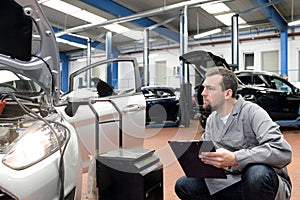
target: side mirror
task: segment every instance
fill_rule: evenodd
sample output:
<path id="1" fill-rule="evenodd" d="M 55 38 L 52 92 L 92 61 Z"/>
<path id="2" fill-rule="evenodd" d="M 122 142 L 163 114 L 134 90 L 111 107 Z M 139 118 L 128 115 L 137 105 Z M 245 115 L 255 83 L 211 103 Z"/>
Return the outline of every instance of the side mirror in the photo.
<path id="1" fill-rule="evenodd" d="M 97 97 L 93 94 L 95 93 L 85 88 L 70 92 L 67 97 L 68 102 L 66 107 L 65 110 L 66 114 L 71 117 L 73 117 L 76 113 L 80 105 L 84 105 L 88 104 L 88 100 L 91 98 Z"/>
<path id="2" fill-rule="evenodd" d="M 76 113 L 76 111 L 77 111 L 80 104 L 78 103 L 76 103 L 68 101 L 68 103 L 66 107 L 65 108 L 65 112 L 69 117 L 73 117 Z"/>

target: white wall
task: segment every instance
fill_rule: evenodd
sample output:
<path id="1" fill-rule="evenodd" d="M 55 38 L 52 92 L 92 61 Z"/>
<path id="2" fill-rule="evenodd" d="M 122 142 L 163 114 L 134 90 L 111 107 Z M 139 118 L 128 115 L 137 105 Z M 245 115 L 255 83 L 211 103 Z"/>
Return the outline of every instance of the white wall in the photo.
<path id="1" fill-rule="evenodd" d="M 180 80 L 178 75 L 174 74 L 174 67 L 180 66 L 179 55 L 180 57 L 180 50 L 178 46 L 173 48 L 168 48 L 164 50 L 155 51 L 151 51 L 149 56 L 150 72 L 150 84 L 155 84 L 155 62 L 160 61 L 166 61 L 167 65 L 167 85 L 175 87 L 180 87 Z M 262 61 L 261 56 L 262 52 L 267 51 L 272 51 L 276 50 L 279 51 L 279 57 L 280 55 L 280 39 L 278 36 L 277 38 L 265 39 L 257 39 L 245 41 L 240 42 L 239 50 L 240 52 L 239 58 L 240 70 L 244 69 L 243 53 L 254 53 L 254 70 L 262 70 Z M 300 36 L 294 36 L 293 38 L 289 36 L 288 43 L 288 79 L 293 82 L 299 82 L 299 62 L 300 40 Z M 204 50 L 211 51 L 212 53 L 220 55 L 225 58 L 228 63 L 231 63 L 231 48 L 230 37 L 222 39 L 227 41 L 227 43 L 219 44 L 201 45 L 201 43 L 196 45 L 190 45 L 188 51 Z M 143 66 L 143 53 L 130 54 L 125 56 L 132 56 L 137 59 L 140 66 Z M 251 35 L 240 37 L 240 39 L 253 37 L 254 38 L 263 36 L 268 35 L 273 35 L 278 33 L 263 33 Z M 71 69 L 68 71 L 72 71 L 76 68 L 76 60 L 75 63 L 70 64 Z M 191 74 L 191 83 L 194 84 L 193 74 L 193 70 L 190 70 Z M 206 44 L 212 41 L 201 41 Z M 294 32 L 300 32 L 300 28 Z M 280 57 L 279 62 L 278 66 L 280 66 Z"/>

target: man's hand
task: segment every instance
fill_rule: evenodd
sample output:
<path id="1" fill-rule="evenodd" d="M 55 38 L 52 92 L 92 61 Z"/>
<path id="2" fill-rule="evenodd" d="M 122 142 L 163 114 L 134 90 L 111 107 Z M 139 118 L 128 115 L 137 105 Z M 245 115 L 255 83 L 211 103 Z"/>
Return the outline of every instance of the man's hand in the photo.
<path id="1" fill-rule="evenodd" d="M 222 148 L 218 149 L 217 148 L 216 152 L 202 152 L 199 156 L 199 157 L 205 164 L 209 164 L 214 166 L 218 168 L 222 168 L 226 169 L 232 166 L 234 166 L 238 165 L 236 158 L 234 153 Z"/>

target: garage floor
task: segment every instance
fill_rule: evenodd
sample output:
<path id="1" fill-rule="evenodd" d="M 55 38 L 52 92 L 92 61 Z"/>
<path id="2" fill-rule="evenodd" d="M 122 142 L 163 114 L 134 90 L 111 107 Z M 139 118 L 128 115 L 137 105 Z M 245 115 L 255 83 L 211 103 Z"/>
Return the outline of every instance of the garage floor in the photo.
<path id="1" fill-rule="evenodd" d="M 146 135 L 144 145 L 145 149 L 155 149 L 157 155 L 160 159 L 164 166 L 164 200 L 174 200 L 178 199 L 173 190 L 175 182 L 183 173 L 181 169 L 169 147 L 167 142 L 168 140 L 185 139 L 199 139 L 202 131 L 203 131 L 202 127 L 198 125 L 197 121 L 192 120 L 189 127 L 185 128 L 171 127 L 159 128 L 146 128 Z M 281 130 L 292 146 L 293 150 L 293 158 L 292 162 L 288 167 L 289 173 L 291 177 L 293 186 L 292 195 L 291 200 L 296 200 L 300 199 L 300 134 L 300 130 L 295 129 L 291 128 L 286 128 Z M 97 199 L 95 198 L 87 198 L 87 174 L 83 174 L 83 189 L 82 200 L 91 199 Z"/>

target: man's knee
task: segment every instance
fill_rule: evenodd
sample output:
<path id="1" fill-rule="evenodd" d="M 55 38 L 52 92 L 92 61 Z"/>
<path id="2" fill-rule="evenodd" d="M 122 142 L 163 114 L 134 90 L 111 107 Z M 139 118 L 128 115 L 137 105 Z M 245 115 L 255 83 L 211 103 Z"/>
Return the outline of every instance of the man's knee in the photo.
<path id="1" fill-rule="evenodd" d="M 201 197 L 206 197 L 203 199 L 208 199 L 209 195 L 210 197 L 209 192 L 205 182 L 204 179 L 198 178 L 189 178 L 185 176 L 183 176 L 176 181 L 175 186 L 175 192 L 180 199 L 197 199 Z"/>
<path id="2" fill-rule="evenodd" d="M 277 189 L 278 187 L 279 181 L 277 176 L 276 173 L 272 167 L 266 165 L 258 164 L 253 164 L 246 167 L 242 175 L 242 182 L 249 185 L 249 184 L 254 186 L 259 187 L 266 185 L 272 186 Z"/>
<path id="3" fill-rule="evenodd" d="M 183 188 L 187 186 L 186 181 L 186 177 L 181 177 L 176 181 L 175 186 L 175 192 L 178 196 L 178 193 L 180 196 L 181 192 L 185 189 Z"/>

